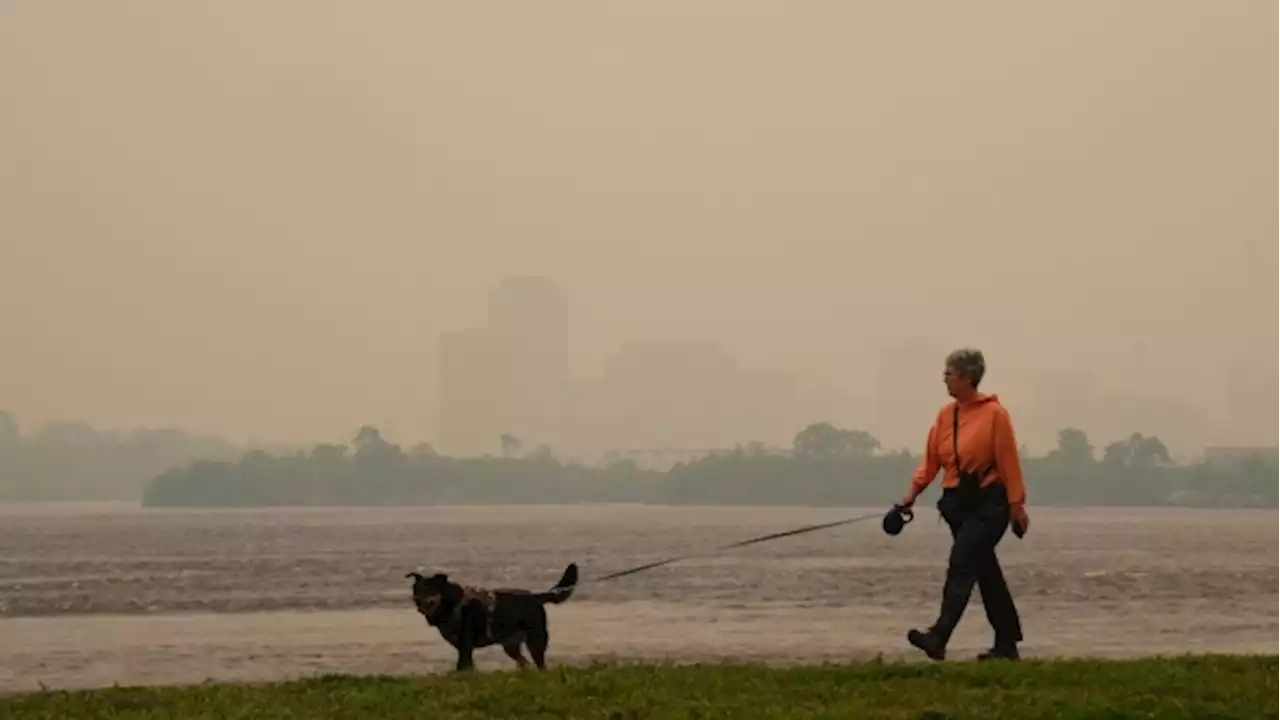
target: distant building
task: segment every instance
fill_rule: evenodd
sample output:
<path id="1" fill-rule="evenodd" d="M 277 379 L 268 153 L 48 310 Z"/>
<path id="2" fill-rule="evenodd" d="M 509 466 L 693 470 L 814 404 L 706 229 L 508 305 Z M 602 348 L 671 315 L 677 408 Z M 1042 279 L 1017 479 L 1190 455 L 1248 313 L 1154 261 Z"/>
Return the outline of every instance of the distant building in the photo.
<path id="1" fill-rule="evenodd" d="M 569 339 L 568 303 L 566 293 L 550 279 L 540 277 L 520 276 L 507 278 L 489 293 L 489 331 L 503 367 L 501 409 L 507 432 L 521 438 L 526 444 L 549 443 L 554 447 L 562 442 L 568 393 Z"/>
<path id="2" fill-rule="evenodd" d="M 568 387 L 568 312 L 566 294 L 552 281 L 541 277 L 509 277 L 489 292 L 488 324 L 486 328 L 443 334 L 440 341 L 440 446 L 445 453 L 467 455 L 498 452 L 499 436 L 507 432 L 521 439 L 527 447 L 543 443 L 555 444 L 563 435 Z"/>
<path id="3" fill-rule="evenodd" d="M 742 371 L 733 357 L 712 341 L 646 341 L 626 344 L 606 360 L 604 374 L 599 380 L 574 383 L 571 397 L 573 437 L 597 450 L 629 447 L 652 448 L 651 453 L 669 452 L 682 457 L 684 448 L 731 447 L 749 442 L 788 443 L 795 432 L 793 380 L 789 374 Z"/>
<path id="4" fill-rule="evenodd" d="M 1203 446 L 1210 429 L 1209 414 L 1207 410 L 1191 402 L 1174 398 L 1113 393 L 1100 398 L 1095 409 L 1097 433 L 1089 433 L 1099 447 L 1127 437 L 1135 432 L 1148 436 L 1157 436 L 1177 459 L 1192 456 Z"/>
<path id="5" fill-rule="evenodd" d="M 561 384 L 567 381 L 569 364 L 569 323 L 567 294 L 548 278 L 529 276 L 507 277 L 488 293 L 488 329 L 503 351 L 517 361 L 512 364 L 512 371 L 522 375 L 530 381 Z"/>
<path id="6" fill-rule="evenodd" d="M 1056 447 L 1058 430 L 1073 428 L 1084 431 L 1099 452 L 1110 443 L 1123 440 L 1134 433 L 1158 437 L 1176 459 L 1193 456 L 1203 447 L 1211 429 L 1210 415 L 1207 409 L 1184 399 L 1123 391 L 1105 387 L 1093 373 L 1080 371 L 1045 373 L 1034 380 L 1031 401 L 1026 407 L 1011 408 L 1020 443 L 1025 442 L 1039 453 Z"/>
<path id="7" fill-rule="evenodd" d="M 454 455 L 497 454 L 500 434 L 511 433 L 529 447 L 547 442 L 560 456 L 581 457 L 615 448 L 647 448 L 641 456 L 648 462 L 666 462 L 669 457 L 686 457 L 690 448 L 729 448 L 754 442 L 788 447 L 802 420 L 796 417 L 796 392 L 791 374 L 740 370 L 734 357 L 712 341 L 648 341 L 628 343 L 606 359 L 602 377 L 592 380 L 570 380 L 568 370 L 568 305 L 564 292 L 546 278 L 512 277 L 489 292 L 488 322 L 486 328 L 445 334 L 440 339 L 440 450 Z"/>

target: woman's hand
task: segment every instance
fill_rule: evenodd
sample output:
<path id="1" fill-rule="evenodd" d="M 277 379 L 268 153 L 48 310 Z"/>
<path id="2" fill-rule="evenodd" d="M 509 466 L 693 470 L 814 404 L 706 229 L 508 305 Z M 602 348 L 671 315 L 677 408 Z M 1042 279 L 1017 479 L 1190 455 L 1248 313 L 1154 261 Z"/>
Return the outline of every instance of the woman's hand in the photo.
<path id="1" fill-rule="evenodd" d="M 909 508 L 913 506 L 916 496 L 913 491 L 909 491 L 902 499 L 899 504 L 899 507 L 904 508 Z"/>
<path id="2" fill-rule="evenodd" d="M 1011 523 L 1014 534 L 1019 538 L 1023 537 L 1029 529 L 1029 518 L 1024 504 L 1019 504 L 1011 507 Z"/>

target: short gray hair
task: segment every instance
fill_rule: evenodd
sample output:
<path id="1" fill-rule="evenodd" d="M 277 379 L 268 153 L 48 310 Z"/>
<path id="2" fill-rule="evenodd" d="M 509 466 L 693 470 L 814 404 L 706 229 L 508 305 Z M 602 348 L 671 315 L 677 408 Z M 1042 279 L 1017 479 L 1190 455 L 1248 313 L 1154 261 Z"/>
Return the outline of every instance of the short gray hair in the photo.
<path id="1" fill-rule="evenodd" d="M 946 359 L 946 367 L 968 378 L 976 389 L 985 375 L 986 367 L 984 355 L 980 350 L 971 348 L 963 348 L 951 352 Z"/>

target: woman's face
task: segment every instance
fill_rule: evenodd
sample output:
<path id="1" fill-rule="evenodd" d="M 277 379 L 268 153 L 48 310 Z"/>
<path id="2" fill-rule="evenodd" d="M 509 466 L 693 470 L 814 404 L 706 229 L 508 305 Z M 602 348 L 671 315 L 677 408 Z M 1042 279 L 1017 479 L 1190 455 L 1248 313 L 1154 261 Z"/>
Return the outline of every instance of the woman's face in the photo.
<path id="1" fill-rule="evenodd" d="M 957 397 L 958 393 L 971 389 L 971 384 L 968 377 L 958 372 L 955 368 L 948 365 L 944 369 L 944 382 L 946 386 L 948 394 L 953 397 Z"/>

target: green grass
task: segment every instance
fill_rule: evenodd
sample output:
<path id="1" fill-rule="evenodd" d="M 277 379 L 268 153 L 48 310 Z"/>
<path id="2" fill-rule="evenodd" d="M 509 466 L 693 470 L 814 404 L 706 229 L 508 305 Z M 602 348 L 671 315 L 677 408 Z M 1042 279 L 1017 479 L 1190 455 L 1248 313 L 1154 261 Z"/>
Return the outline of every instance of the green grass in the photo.
<path id="1" fill-rule="evenodd" d="M 883 663 L 776 668 L 754 665 L 602 665 L 556 669 L 545 673 L 495 672 L 408 678 L 331 676 L 274 684 L 207 684 L 186 687 L 122 688 L 0 697 L 0 718 L 7 720 L 101 718 L 252 718 L 256 719 L 401 718 L 779 718 L 802 717 L 857 718 L 1005 718 L 1185 718 L 1198 720 L 1277 717 L 1277 657 L 1190 656 L 1132 661 L 1025 661 L 1019 664 L 958 662 L 941 664 Z"/>

